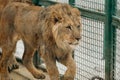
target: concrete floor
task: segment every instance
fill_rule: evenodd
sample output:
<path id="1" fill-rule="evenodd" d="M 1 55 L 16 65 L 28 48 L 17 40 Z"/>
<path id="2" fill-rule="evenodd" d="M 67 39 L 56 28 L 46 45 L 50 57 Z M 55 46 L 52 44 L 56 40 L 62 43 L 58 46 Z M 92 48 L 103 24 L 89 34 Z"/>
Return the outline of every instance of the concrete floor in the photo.
<path id="1" fill-rule="evenodd" d="M 45 73 L 46 77 L 46 79 L 35 79 L 32 75 L 24 66 L 20 64 L 19 69 L 15 70 L 14 71 L 10 73 L 10 77 L 14 80 L 50 80 L 48 75 L 46 74 L 48 73 Z"/>

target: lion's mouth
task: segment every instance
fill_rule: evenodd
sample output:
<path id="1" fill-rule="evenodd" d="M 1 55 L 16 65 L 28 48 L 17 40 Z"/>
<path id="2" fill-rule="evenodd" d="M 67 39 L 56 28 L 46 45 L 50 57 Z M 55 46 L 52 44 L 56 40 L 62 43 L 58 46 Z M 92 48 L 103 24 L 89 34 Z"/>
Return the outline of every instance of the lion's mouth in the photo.
<path id="1" fill-rule="evenodd" d="M 73 50 L 79 45 L 79 41 L 71 42 L 67 41 L 63 41 L 64 43 L 65 44 Z"/>
<path id="2" fill-rule="evenodd" d="M 73 49 L 75 49 L 78 45 L 80 43 L 77 42 L 75 43 L 69 43 L 69 46 Z"/>
<path id="3" fill-rule="evenodd" d="M 70 48 L 75 49 L 77 45 L 70 45 L 69 44 Z"/>

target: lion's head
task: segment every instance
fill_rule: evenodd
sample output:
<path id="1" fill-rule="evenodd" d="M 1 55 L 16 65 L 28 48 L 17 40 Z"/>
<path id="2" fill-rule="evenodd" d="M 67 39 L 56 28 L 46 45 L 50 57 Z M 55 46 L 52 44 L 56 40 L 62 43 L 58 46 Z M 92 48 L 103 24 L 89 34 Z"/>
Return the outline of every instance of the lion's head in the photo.
<path id="1" fill-rule="evenodd" d="M 81 38 L 81 26 L 80 17 L 80 13 L 78 9 L 74 8 L 73 8 L 67 4 L 61 4 L 63 5 L 60 4 L 56 5 L 56 7 L 54 6 L 52 6 L 56 8 L 53 8 L 54 10 L 53 14 L 51 15 L 53 16 L 55 25 L 52 27 L 52 30 L 53 36 L 55 39 L 57 46 L 64 49 L 65 48 L 67 48 L 74 49 L 77 44 L 78 46 L 79 41 Z"/>
<path id="2" fill-rule="evenodd" d="M 80 13 L 78 9 L 74 8 L 67 4 L 65 4 L 61 3 L 63 4 L 58 4 L 51 6 L 50 6 L 42 11 L 41 12 L 40 16 L 41 15 L 42 15 L 40 19 L 46 19 L 42 22 L 46 23 L 42 25 L 44 25 L 44 29 L 43 27 L 44 30 L 42 30 L 44 34 L 44 36 L 43 34 L 44 38 L 48 38 L 46 39 L 52 42 L 56 42 L 54 43 L 57 44 L 58 47 L 65 50 L 66 49 L 68 50 L 69 49 L 73 50 L 74 48 L 74 46 L 78 45 L 79 41 L 81 38 L 81 26 L 80 17 Z M 52 40 L 51 38 L 51 34 L 53 38 Z M 45 37 L 46 36 L 48 37 Z"/>

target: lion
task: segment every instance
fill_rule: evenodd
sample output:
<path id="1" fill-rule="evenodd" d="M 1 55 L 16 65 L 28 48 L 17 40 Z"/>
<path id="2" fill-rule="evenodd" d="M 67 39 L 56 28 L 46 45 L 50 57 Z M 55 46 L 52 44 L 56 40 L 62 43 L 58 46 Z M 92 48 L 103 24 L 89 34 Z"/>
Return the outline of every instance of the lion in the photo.
<path id="1" fill-rule="evenodd" d="M 1 19 L 1 14 L 4 9 L 5 8 L 7 4 L 14 2 L 18 2 L 27 3 L 30 5 L 34 5 L 32 2 L 32 0 L 0 0 L 0 17 Z M 9 71 L 10 72 L 15 69 L 18 69 L 19 67 L 19 65 L 18 65 L 16 60 L 14 56 L 15 55 L 11 56 L 11 57 L 8 63 L 9 63 L 8 69 Z M 0 58 L 2 54 L 0 50 Z M 14 52 L 16 50 L 15 48 Z"/>
<path id="2" fill-rule="evenodd" d="M 73 51 L 74 51 L 76 46 L 79 44 L 81 37 L 81 31 L 82 33 L 81 24 L 80 11 L 77 9 L 72 7 L 68 4 L 62 3 L 56 4 L 45 8 L 34 6 L 28 6 L 30 5 L 23 3 L 15 2 L 7 5 L 2 13 L 1 19 L 0 22 L 0 46 L 2 49 L 2 57 L 0 61 L 0 76 L 1 80 L 10 80 L 9 74 L 7 68 L 9 59 L 13 52 L 16 45 L 16 42 L 20 39 L 22 39 L 24 44 L 25 49 L 22 60 L 24 65 L 33 76 L 38 79 L 44 79 L 45 77 L 44 73 L 40 70 L 38 71 L 33 64 L 33 60 L 32 59 L 35 52 L 37 50 L 44 61 L 45 62 L 47 71 L 50 77 L 50 80 L 60 80 L 59 73 L 58 69 L 56 65 L 56 61 L 57 61 L 66 66 L 67 68 L 66 72 L 62 78 L 62 80 L 74 80 L 74 79 L 76 72 L 76 65 L 74 60 L 72 56 Z"/>

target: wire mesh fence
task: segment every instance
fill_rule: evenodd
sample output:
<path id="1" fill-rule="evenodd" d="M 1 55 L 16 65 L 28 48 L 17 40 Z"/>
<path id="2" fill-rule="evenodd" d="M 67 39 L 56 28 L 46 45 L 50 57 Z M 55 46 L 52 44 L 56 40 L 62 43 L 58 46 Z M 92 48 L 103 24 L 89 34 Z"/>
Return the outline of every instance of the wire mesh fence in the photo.
<path id="1" fill-rule="evenodd" d="M 97 11 L 104 12 L 105 5 L 104 7 L 105 3 L 105 0 L 74 0 L 74 3 L 72 3 L 73 5 L 83 8 Z M 69 3 L 69 0 L 49 0 L 52 1 L 64 3 Z"/>
<path id="2" fill-rule="evenodd" d="M 93 10 L 101 12 L 105 12 L 104 11 L 105 0 L 75 0 L 75 5 L 85 9 Z"/>
<path id="3" fill-rule="evenodd" d="M 117 16 L 120 17 L 120 0 L 117 0 Z"/>
<path id="4" fill-rule="evenodd" d="M 103 22 L 96 20 L 85 17 L 82 17 L 83 34 L 83 36 L 80 44 L 78 48 L 76 49 L 75 54 L 75 58 L 77 65 L 77 77 L 75 77 L 79 80 L 79 79 L 84 80 L 88 80 L 92 78 L 93 77 L 98 76 L 104 78 L 105 74 L 105 62 L 103 58 L 103 38 L 104 26 L 104 22 Z"/>
<path id="5" fill-rule="evenodd" d="M 116 71 L 115 69 L 116 73 L 115 76 L 116 74 L 115 78 L 116 80 L 120 80 L 120 29 L 117 29 L 116 36 L 117 34 L 116 41 Z"/>
<path id="6" fill-rule="evenodd" d="M 117 9 L 120 9 L 120 0 L 117 0 Z"/>
<path id="7" fill-rule="evenodd" d="M 49 0 L 52 1 L 64 3 L 68 3 L 70 1 L 68 0 Z"/>
<path id="8" fill-rule="evenodd" d="M 116 38 L 114 38 L 116 42 L 114 45 L 115 46 L 115 50 L 116 54 L 114 58 L 115 58 L 116 62 L 115 63 L 115 74 L 114 79 L 116 80 L 120 80 L 120 27 L 119 29 L 120 26 L 118 24 L 117 26 L 119 27 L 116 28 L 116 32 L 113 32 L 116 34 Z M 117 7 L 117 12 L 116 10 L 117 14 L 116 12 L 116 17 L 118 17 L 119 19 L 120 15 L 120 0 L 117 0 L 117 5 L 116 3 Z"/>
<path id="9" fill-rule="evenodd" d="M 94 11 L 104 12 L 105 5 L 104 7 L 105 3 L 105 0 L 74 0 L 74 3 L 71 3 L 74 5 L 85 9 L 96 10 Z M 64 3 L 69 3 L 69 0 L 49 0 L 52 1 Z"/>

